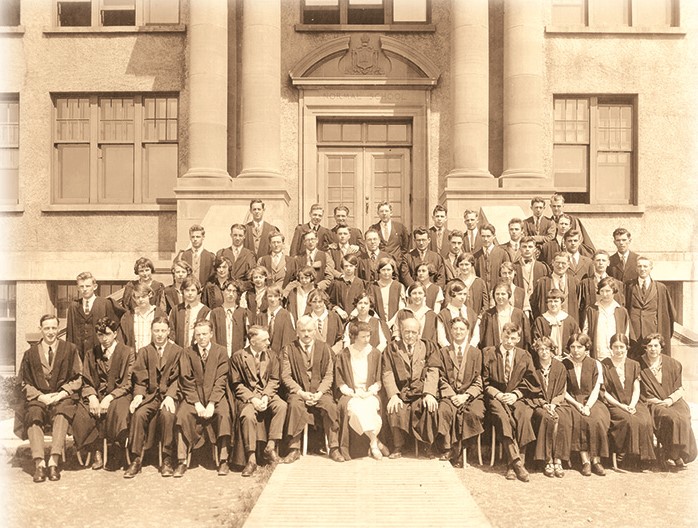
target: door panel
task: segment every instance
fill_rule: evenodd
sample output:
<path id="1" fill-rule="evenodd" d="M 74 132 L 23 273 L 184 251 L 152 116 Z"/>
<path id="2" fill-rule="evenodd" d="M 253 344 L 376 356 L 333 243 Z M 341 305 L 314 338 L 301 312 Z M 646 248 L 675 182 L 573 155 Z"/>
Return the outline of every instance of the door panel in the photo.
<path id="1" fill-rule="evenodd" d="M 409 148 L 359 148 L 319 148 L 317 189 L 318 188 L 319 202 L 325 206 L 326 214 L 326 225 L 331 226 L 335 224 L 331 218 L 334 207 L 346 204 L 350 209 L 349 224 L 364 231 L 372 224 L 377 222 L 377 205 L 385 200 L 393 205 L 393 219 L 411 226 L 410 208 L 411 168 Z"/>

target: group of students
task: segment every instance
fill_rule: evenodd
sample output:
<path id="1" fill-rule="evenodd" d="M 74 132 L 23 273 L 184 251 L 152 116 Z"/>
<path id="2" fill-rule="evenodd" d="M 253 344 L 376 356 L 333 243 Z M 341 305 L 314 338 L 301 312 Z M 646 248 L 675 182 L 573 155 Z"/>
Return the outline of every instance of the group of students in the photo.
<path id="1" fill-rule="evenodd" d="M 179 253 L 172 266 L 173 284 L 167 287 L 153 279 L 154 263 L 143 257 L 133 266 L 138 279 L 126 285 L 120 304 L 95 295 L 97 281 L 88 271 L 77 277 L 80 298 L 69 307 L 65 342 L 57 339 L 58 319 L 50 314 L 41 318 L 42 340 L 25 353 L 20 373 L 27 402 L 18 430 L 30 438 L 37 482 L 60 479 L 58 463 L 69 424 L 77 449 L 93 452 L 93 470 L 104 466 L 100 448 L 104 439 L 129 451 L 131 460 L 123 476 L 132 479 L 141 469 L 143 452 L 160 440 L 163 456 L 161 475 L 183 477 L 191 450 L 207 439 L 217 448 L 218 475 L 228 474 L 230 464 L 244 466 L 243 477 L 255 473 L 259 453 L 270 463 L 299 459 L 302 433 L 309 423 L 324 430 L 330 458 L 339 463 L 358 454 L 397 459 L 410 439 L 426 445 L 427 451 L 460 466 L 462 450 L 483 432 L 486 412 L 507 457 L 507 478 L 528 481 L 524 452 L 543 462 L 545 476 L 560 477 L 571 452 L 579 452 L 582 474 L 605 474 L 601 461 L 612 450 L 629 466 L 642 467 L 657 457 L 653 436 L 661 448 L 660 461 L 678 469 L 696 457 L 696 446 L 683 393 L 680 363 L 668 356 L 674 314 L 671 298 L 663 285 L 651 279 L 652 262 L 629 251 L 630 233 L 621 227 L 613 233 L 617 254 L 596 250 L 579 220 L 563 213 L 560 194 L 551 198 L 552 219 L 542 215 L 546 200 L 533 198 L 531 218 L 510 220 L 508 244 L 496 245 L 494 226 L 479 223 L 477 212 L 464 211 L 465 231 L 447 230 L 445 207 L 434 208 L 434 227 L 410 232 L 393 218 L 389 203 L 378 205 L 379 222 L 364 233 L 347 225 L 349 209 L 337 206 L 332 230 L 322 226 L 323 208 L 314 204 L 308 223 L 296 227 L 288 255 L 284 253 L 284 235 L 263 219 L 264 202 L 250 202 L 251 222 L 231 226 L 231 246 L 214 254 L 204 249 L 205 230 L 199 225 L 190 228 L 191 248 Z M 43 425 L 53 422 L 53 442 L 47 468 L 44 456 Z M 118 449 L 111 463 L 120 464 Z"/>

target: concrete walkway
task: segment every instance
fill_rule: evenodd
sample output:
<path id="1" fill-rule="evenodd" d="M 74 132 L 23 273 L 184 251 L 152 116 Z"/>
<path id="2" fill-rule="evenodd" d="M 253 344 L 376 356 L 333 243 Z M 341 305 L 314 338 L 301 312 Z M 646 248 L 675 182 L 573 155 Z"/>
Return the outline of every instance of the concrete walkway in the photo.
<path id="1" fill-rule="evenodd" d="M 376 461 L 367 457 L 338 464 L 320 456 L 304 456 L 296 463 L 277 467 L 247 520 L 244 528 L 284 528 L 316 526 L 348 528 L 374 526 L 459 528 L 491 526 L 489 522 L 457 475 L 457 471 L 448 463 L 435 460 L 417 460 L 410 458 Z"/>

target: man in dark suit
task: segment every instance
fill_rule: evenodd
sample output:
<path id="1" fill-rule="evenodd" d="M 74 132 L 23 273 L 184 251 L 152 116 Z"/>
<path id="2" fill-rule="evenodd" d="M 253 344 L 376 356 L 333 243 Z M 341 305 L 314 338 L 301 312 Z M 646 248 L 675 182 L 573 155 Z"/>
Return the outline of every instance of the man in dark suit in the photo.
<path id="1" fill-rule="evenodd" d="M 614 243 L 617 248 L 617 252 L 610 256 L 608 274 L 623 283 L 629 282 L 638 278 L 637 271 L 637 264 L 638 254 L 634 252 L 630 251 L 631 235 L 627 229 L 621 227 L 614 230 L 613 235 Z"/>
<path id="2" fill-rule="evenodd" d="M 255 255 L 256 260 L 268 254 L 270 250 L 269 243 L 269 235 L 271 232 L 278 231 L 278 228 L 263 220 L 265 209 L 265 203 L 260 199 L 253 199 L 250 203 L 250 212 L 252 216 L 252 220 L 246 224 L 244 247 L 249 250 Z"/>
<path id="3" fill-rule="evenodd" d="M 480 235 L 482 239 L 482 247 L 474 254 L 475 262 L 475 269 L 478 276 L 484 280 L 488 287 L 488 291 L 492 291 L 499 278 L 499 268 L 503 262 L 511 262 L 509 253 L 500 247 L 495 245 L 495 239 L 496 229 L 490 224 L 486 224 L 480 228 Z"/>
<path id="4" fill-rule="evenodd" d="M 575 279 L 574 275 L 569 269 L 570 254 L 566 252 L 562 251 L 555 255 L 552 268 L 553 270 L 550 276 L 545 276 L 539 279 L 536 283 L 530 298 L 531 309 L 533 320 L 547 311 L 547 295 L 550 290 L 554 289 L 558 289 L 562 291 L 564 297 L 562 301 L 562 309 L 577 321 L 579 320 L 580 294 L 579 282 Z"/>
<path id="5" fill-rule="evenodd" d="M 447 283 L 457 277 L 458 268 L 456 262 L 460 254 L 463 252 L 464 236 L 463 232 L 459 230 L 451 230 L 448 238 L 449 246 L 449 253 L 444 257 L 445 279 Z"/>
<path id="6" fill-rule="evenodd" d="M 212 343 L 213 328 L 210 321 L 203 320 L 196 323 L 194 330 L 194 345 L 185 349 L 181 356 L 180 365 L 179 387 L 183 398 L 176 412 L 176 425 L 178 433 L 178 442 L 177 449 L 178 463 L 173 476 L 177 478 L 183 476 L 187 468 L 188 453 L 198 442 L 202 434 L 206 434 L 211 442 L 217 445 L 219 457 L 218 475 L 225 476 L 229 473 L 228 458 L 228 448 L 232 430 L 232 415 L 226 392 L 229 380 L 229 361 L 225 347 Z M 204 426 L 202 432 L 196 425 Z"/>
<path id="7" fill-rule="evenodd" d="M 524 235 L 523 222 L 520 218 L 512 218 L 508 224 L 508 228 L 510 240 L 506 243 L 499 246 L 506 251 L 509 255 L 510 262 L 514 263 L 518 261 L 521 257 L 520 247 L 521 241 Z"/>
<path id="8" fill-rule="evenodd" d="M 515 270 L 514 284 L 524 290 L 524 296 L 523 311 L 531 318 L 531 303 L 530 299 L 537 281 L 548 274 L 549 270 L 545 264 L 539 261 L 535 260 L 536 244 L 535 240 L 533 236 L 526 236 L 522 238 L 520 245 L 521 258 L 518 262 L 514 263 L 514 272 Z"/>
<path id="9" fill-rule="evenodd" d="M 304 251 L 304 244 L 303 242 L 305 233 L 312 231 L 315 233 L 318 241 L 317 246 L 323 253 L 333 241 L 334 237 L 333 233 L 328 229 L 321 225 L 324 214 L 324 210 L 321 204 L 313 204 L 310 209 L 310 222 L 303 224 L 299 224 L 295 229 L 290 248 L 289 254 L 292 256 L 298 256 Z"/>
<path id="10" fill-rule="evenodd" d="M 83 367 L 83 384 L 81 388 L 81 397 L 72 426 L 76 447 L 92 446 L 93 456 L 92 470 L 98 470 L 103 467 L 102 446 L 104 440 L 123 449 L 129 429 L 129 406 L 131 402 L 131 378 L 135 356 L 134 349 L 116 341 L 119 323 L 106 317 L 97 321 L 95 328 L 99 344 L 85 355 Z M 112 467 L 119 467 L 119 450 L 113 449 L 114 454 Z"/>
<path id="11" fill-rule="evenodd" d="M 365 251 L 361 256 L 361 262 L 357 274 L 360 278 L 368 282 L 372 282 L 378 279 L 377 265 L 381 258 L 393 258 L 391 255 L 380 249 L 381 240 L 380 235 L 375 229 L 369 229 L 365 234 Z"/>
<path id="12" fill-rule="evenodd" d="M 401 339 L 392 342 L 384 352 L 383 359 L 382 382 L 388 398 L 387 407 L 387 420 L 391 430 L 393 442 L 393 451 L 388 457 L 392 459 L 401 458 L 407 434 L 424 443 L 431 449 L 437 433 L 437 402 L 439 374 L 436 366 L 429 366 L 428 361 L 435 348 L 431 343 L 419 338 L 420 324 L 415 318 L 407 318 L 398 323 L 400 327 Z"/>
<path id="13" fill-rule="evenodd" d="M 427 230 L 422 227 L 418 227 L 413 233 L 416 248 L 404 254 L 400 269 L 401 281 L 406 287 L 410 286 L 416 281 L 417 267 L 424 263 L 430 266 L 430 277 L 432 282 L 442 287 L 445 285 L 445 269 L 443 259 L 440 254 L 428 249 L 429 245 L 429 235 Z"/>
<path id="14" fill-rule="evenodd" d="M 315 339 L 317 328 L 317 322 L 307 314 L 298 319 L 296 340 L 283 349 L 282 383 L 289 394 L 288 399 L 286 433 L 290 438 L 288 455 L 284 458 L 284 463 L 292 463 L 300 459 L 301 437 L 306 425 L 313 422 L 317 425 L 321 422 L 328 441 L 330 459 L 336 462 L 345 462 L 344 458 L 339 451 L 339 418 L 337 406 L 331 393 L 334 367 L 333 354 L 330 348 L 325 342 Z"/>
<path id="15" fill-rule="evenodd" d="M 589 258 L 595 253 L 595 247 L 591 239 L 581 221 L 577 218 L 568 214 L 571 220 L 570 229 L 578 230 L 581 234 L 582 239 L 580 249 L 581 253 Z M 554 193 L 550 200 L 550 206 L 552 213 L 551 220 L 557 223 L 559 218 L 563 213 L 565 199 L 562 194 Z"/>
<path id="16" fill-rule="evenodd" d="M 268 245 L 270 249 L 269 254 L 263 256 L 258 259 L 258 265 L 265 267 L 269 273 L 268 281 L 270 285 L 277 285 L 285 289 L 295 278 L 297 270 L 295 258 L 284 254 L 283 249 L 285 238 L 283 234 L 278 231 L 274 231 L 269 234 Z"/>
<path id="17" fill-rule="evenodd" d="M 593 262 L 593 275 L 586 277 L 580 281 L 580 318 L 578 322 L 581 329 L 584 327 L 586 316 L 586 308 L 595 304 L 597 299 L 597 289 L 600 280 L 609 276 L 607 273 L 609 262 L 609 254 L 604 250 L 597 250 L 594 255 Z M 623 284 L 617 283 L 618 292 L 614 294 L 614 298 L 620 306 L 624 306 L 625 302 Z"/>
<path id="18" fill-rule="evenodd" d="M 466 228 L 464 232 L 464 251 L 467 253 L 475 254 L 478 250 L 482 248 L 482 240 L 479 227 L 479 215 L 477 211 L 471 210 L 464 210 L 464 222 Z"/>
<path id="19" fill-rule="evenodd" d="M 231 277 L 245 284 L 249 284 L 247 275 L 251 269 L 255 266 L 256 260 L 253 252 L 243 246 L 246 235 L 246 227 L 241 224 L 237 223 L 232 225 L 230 230 L 231 242 L 231 246 L 218 250 L 215 257 L 227 257 L 232 264 L 231 272 Z"/>
<path id="20" fill-rule="evenodd" d="M 176 261 L 180 259 L 188 263 L 192 268 L 192 275 L 197 278 L 202 285 L 206 283 L 211 275 L 213 270 L 213 265 L 215 258 L 215 254 L 203 248 L 203 244 L 205 237 L 205 230 L 203 226 L 195 224 L 189 228 L 189 233 L 191 248 L 181 251 L 174 260 Z"/>
<path id="21" fill-rule="evenodd" d="M 242 472 L 242 477 L 249 477 L 257 470 L 256 453 L 258 438 L 257 431 L 260 424 L 266 427 L 265 418 L 269 417 L 266 446 L 264 450 L 265 458 L 272 463 L 278 463 L 277 444 L 282 438 L 287 409 L 287 404 L 278 395 L 280 380 L 280 367 L 277 355 L 269 349 L 269 334 L 263 326 L 254 325 L 248 330 L 249 346 L 234 352 L 231 361 L 232 386 L 235 396 L 236 410 L 240 420 L 240 429 L 246 457 L 246 464 Z"/>
<path id="22" fill-rule="evenodd" d="M 447 216 L 447 209 L 441 205 L 435 205 L 432 215 L 434 225 L 429 228 L 429 249 L 445 258 L 449 254 L 450 248 L 449 240 L 450 230 L 446 228 Z"/>
<path id="23" fill-rule="evenodd" d="M 552 262 L 555 255 L 561 251 L 565 251 L 564 236 L 570 229 L 572 220 L 571 217 L 565 214 L 561 214 L 557 219 L 555 236 L 550 240 L 544 243 L 539 254 L 538 259 L 546 264 L 550 270 L 552 268 Z"/>
<path id="24" fill-rule="evenodd" d="M 650 259 L 640 256 L 637 260 L 637 270 L 638 278 L 626 283 L 625 294 L 626 308 L 629 314 L 631 349 L 632 356 L 637 359 L 642 354 L 646 336 L 655 333 L 659 333 L 664 337 L 665 345 L 663 353 L 671 356 L 671 338 L 673 334 L 676 315 L 672 300 L 665 285 L 652 279 L 651 274 L 653 264 Z"/>
<path id="25" fill-rule="evenodd" d="M 530 207 L 533 214 L 524 220 L 524 231 L 526 236 L 532 236 L 539 247 L 542 247 L 543 243 L 554 238 L 556 230 L 555 222 L 544 216 L 545 204 L 545 199 L 537 196 L 532 199 Z"/>
<path id="26" fill-rule="evenodd" d="M 402 223 L 392 220 L 392 205 L 387 202 L 383 202 L 378 205 L 377 211 L 380 221 L 370 227 L 379 233 L 381 241 L 381 249 L 390 254 L 399 265 L 402 259 L 402 255 L 408 251 L 410 247 L 410 235 L 409 231 Z"/>
<path id="27" fill-rule="evenodd" d="M 44 482 L 48 476 L 49 480 L 56 481 L 60 479 L 60 471 L 58 464 L 64 450 L 65 440 L 68 428 L 74 417 L 78 395 L 82 382 L 82 365 L 76 345 L 58 339 L 58 318 L 53 315 L 43 315 L 40 320 L 41 342 L 32 346 L 24 353 L 18 374 L 21 381 L 21 387 L 26 400 L 23 412 L 18 412 L 15 430 L 22 439 L 29 439 L 32 458 L 35 464 L 33 481 L 37 483 Z M 52 424 L 52 437 L 50 455 L 47 472 L 44 447 L 44 426 Z"/>
<path id="28" fill-rule="evenodd" d="M 139 351 L 133 368 L 134 382 L 134 396 L 129 408 L 132 414 L 129 432 L 129 449 L 131 453 L 131 463 L 124 474 L 124 478 L 132 478 L 141 471 L 142 453 L 149 445 L 149 434 L 150 424 L 155 420 L 161 441 L 163 458 L 160 472 L 163 477 L 171 477 L 174 471 L 173 460 L 175 453 L 175 436 L 176 408 L 179 397 L 178 391 L 179 367 L 182 352 L 182 348 L 168 340 L 169 332 L 169 321 L 167 317 L 158 317 L 153 320 L 151 327 L 152 342 Z"/>
<path id="29" fill-rule="evenodd" d="M 334 264 L 332 259 L 327 252 L 318 249 L 318 237 L 316 231 L 306 231 L 303 235 L 303 241 L 304 249 L 298 252 L 296 259 L 296 266 L 299 270 L 306 265 L 312 267 L 315 273 L 315 284 L 317 288 L 326 290 L 329 286 L 334 277 Z"/>
<path id="30" fill-rule="evenodd" d="M 524 453 L 526 445 L 536 438 L 531 422 L 533 410 L 525 401 L 540 394 L 540 389 L 535 376 L 535 368 L 529 352 L 516 347 L 521 335 L 521 328 L 514 323 L 506 323 L 502 329 L 501 342 L 499 346 L 486 348 L 483 352 L 483 365 L 482 374 L 486 402 L 494 426 L 502 443 L 508 466 L 506 476 L 507 480 L 529 481 L 529 475 L 525 467 Z"/>
<path id="31" fill-rule="evenodd" d="M 565 249 L 570 255 L 570 270 L 578 281 L 594 275 L 594 265 L 592 259 L 583 255 L 580 253 L 581 243 L 581 232 L 574 230 L 568 230 L 564 236 L 564 243 Z"/>
<path id="32" fill-rule="evenodd" d="M 118 312 L 110 299 L 96 296 L 97 282 L 93 275 L 89 272 L 82 272 L 77 277 L 77 287 L 81 299 L 70 302 L 67 313 L 66 340 L 71 343 L 75 344 L 82 360 L 86 352 L 91 350 L 97 343 L 97 338 L 95 330 L 95 325 L 98 320 L 104 317 L 119 321 L 123 312 Z"/>
<path id="33" fill-rule="evenodd" d="M 339 243 L 339 239 L 337 235 L 337 230 L 341 227 L 348 227 L 349 231 L 349 236 L 348 243 L 350 247 L 348 252 L 351 254 L 358 253 L 363 246 L 364 242 L 362 233 L 360 229 L 348 225 L 348 219 L 350 212 L 348 206 L 341 205 L 334 208 L 334 216 L 336 225 L 331 228 L 331 231 L 333 235 L 333 240 L 335 243 Z"/>

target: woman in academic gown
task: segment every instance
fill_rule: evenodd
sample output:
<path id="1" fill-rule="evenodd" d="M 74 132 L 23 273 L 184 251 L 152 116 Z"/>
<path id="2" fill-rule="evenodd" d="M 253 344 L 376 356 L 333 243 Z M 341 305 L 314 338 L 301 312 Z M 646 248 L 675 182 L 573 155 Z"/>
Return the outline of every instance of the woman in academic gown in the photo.
<path id="1" fill-rule="evenodd" d="M 555 343 L 558 353 L 563 351 L 563 347 L 569 340 L 571 335 L 581 331 L 575 318 L 562 309 L 562 304 L 564 297 L 563 291 L 557 289 L 553 289 L 548 292 L 546 301 L 547 311 L 535 319 L 533 327 L 533 338 L 536 339 L 540 337 L 547 336 Z"/>
<path id="2" fill-rule="evenodd" d="M 515 345 L 525 350 L 528 350 L 532 340 L 529 319 L 522 310 L 512 305 L 511 301 L 512 297 L 512 293 L 508 283 L 504 281 L 498 282 L 493 291 L 493 298 L 496 305 L 484 312 L 481 323 L 480 332 L 481 339 L 480 344 L 481 349 L 492 346 L 499 346 L 501 330 L 506 322 L 512 322 L 518 325 L 522 329 L 520 342 Z"/>
<path id="3" fill-rule="evenodd" d="M 690 409 L 684 398 L 685 391 L 682 384 L 682 366 L 680 362 L 662 353 L 665 344 L 663 336 L 658 333 L 647 335 L 644 354 L 640 359 L 640 374 L 642 397 L 647 404 L 654 423 L 654 431 L 661 449 L 660 454 L 663 464 L 667 459 L 672 460 L 676 469 L 684 469 L 686 463 L 693 461 L 697 455 L 696 441 L 691 425 Z"/>

